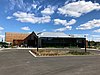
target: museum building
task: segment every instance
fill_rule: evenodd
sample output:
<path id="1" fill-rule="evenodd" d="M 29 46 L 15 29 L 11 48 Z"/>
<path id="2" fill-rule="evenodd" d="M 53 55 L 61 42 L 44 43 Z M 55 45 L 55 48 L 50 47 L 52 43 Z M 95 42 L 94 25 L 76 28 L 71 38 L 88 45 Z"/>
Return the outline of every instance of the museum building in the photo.
<path id="1" fill-rule="evenodd" d="M 33 47 L 37 47 L 38 44 L 38 47 L 77 47 L 84 48 L 86 44 L 86 38 L 84 37 L 80 37 L 73 35 L 68 35 L 62 32 L 41 32 L 37 33 L 33 32 L 29 34 L 30 33 L 25 34 L 27 33 L 18 33 L 10 32 L 6 32 L 5 35 L 5 41 L 12 44 L 14 46 L 18 46 Z"/>

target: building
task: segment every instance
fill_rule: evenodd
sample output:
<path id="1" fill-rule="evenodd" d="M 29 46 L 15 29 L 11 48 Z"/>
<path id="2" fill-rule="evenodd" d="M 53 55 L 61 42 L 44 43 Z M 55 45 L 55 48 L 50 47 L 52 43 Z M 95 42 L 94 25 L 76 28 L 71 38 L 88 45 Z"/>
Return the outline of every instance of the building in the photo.
<path id="1" fill-rule="evenodd" d="M 11 43 L 13 45 L 19 45 L 23 42 L 25 38 L 29 36 L 31 34 L 20 33 L 10 32 L 6 32 L 5 35 L 5 40 L 7 43 Z"/>
<path id="2" fill-rule="evenodd" d="M 86 44 L 86 39 L 83 37 L 79 37 L 72 35 L 68 35 L 64 33 L 60 32 L 43 32 L 37 33 L 33 32 L 30 34 L 16 33 L 12 33 L 6 32 L 6 38 L 5 36 L 6 42 L 8 42 L 12 43 L 13 46 L 18 45 L 16 46 L 21 46 L 21 45 L 29 47 L 37 47 L 38 44 L 38 47 L 79 47 L 84 48 Z"/>
<path id="3" fill-rule="evenodd" d="M 39 40 L 38 39 L 39 45 L 39 47 L 79 47 L 83 48 L 85 45 L 85 38 L 81 37 L 76 37 L 73 35 L 68 35 L 64 33 L 60 32 L 44 32 L 42 33 L 41 33 L 37 35 Z"/>

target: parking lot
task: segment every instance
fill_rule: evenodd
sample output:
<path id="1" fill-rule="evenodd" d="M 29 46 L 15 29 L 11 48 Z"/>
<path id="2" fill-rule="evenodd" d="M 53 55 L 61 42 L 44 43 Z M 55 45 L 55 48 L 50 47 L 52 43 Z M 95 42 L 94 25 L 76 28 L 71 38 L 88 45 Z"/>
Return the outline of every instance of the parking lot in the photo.
<path id="1" fill-rule="evenodd" d="M 99 75 L 100 73 L 100 57 L 99 55 L 91 56 L 70 56 L 54 57 L 38 57 L 36 58 L 31 55 L 28 51 L 30 50 L 26 49 L 9 49 L 7 50 L 8 49 L 0 51 L 0 75 Z"/>

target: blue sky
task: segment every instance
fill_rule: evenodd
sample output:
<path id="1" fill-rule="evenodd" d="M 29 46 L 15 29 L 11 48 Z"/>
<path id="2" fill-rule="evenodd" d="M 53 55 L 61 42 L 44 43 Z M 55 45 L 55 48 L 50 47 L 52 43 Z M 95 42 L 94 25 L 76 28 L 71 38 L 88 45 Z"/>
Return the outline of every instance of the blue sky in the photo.
<path id="1" fill-rule="evenodd" d="M 98 0 L 0 0 L 0 40 L 5 37 L 5 32 L 16 32 L 29 33 L 33 31 L 38 32 L 63 32 L 67 34 L 74 34 L 82 36 L 86 35 L 88 40 L 91 40 L 100 41 L 100 1 Z"/>

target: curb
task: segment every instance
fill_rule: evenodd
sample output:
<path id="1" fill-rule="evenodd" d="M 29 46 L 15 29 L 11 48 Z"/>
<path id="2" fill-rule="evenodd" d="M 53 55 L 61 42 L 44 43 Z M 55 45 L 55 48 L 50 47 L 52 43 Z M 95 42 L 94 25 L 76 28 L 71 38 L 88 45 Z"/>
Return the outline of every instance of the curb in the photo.
<path id="1" fill-rule="evenodd" d="M 29 50 L 29 52 L 32 56 L 37 57 L 34 53 Z"/>
<path id="2" fill-rule="evenodd" d="M 100 55 L 66 55 L 64 56 L 35 56 L 38 57 L 42 58 L 45 57 L 43 58 L 47 57 L 45 58 L 54 57 L 75 57 L 75 56 L 79 57 L 82 56 L 80 57 L 91 56 L 100 56 Z"/>
<path id="3" fill-rule="evenodd" d="M 5 50 L 2 48 L 0 48 L 0 51 Z"/>

